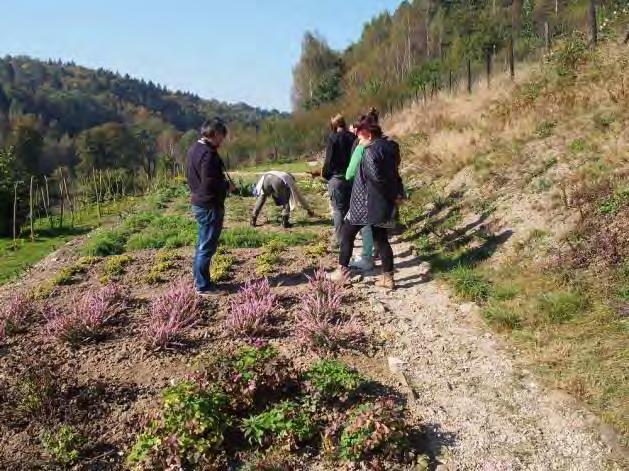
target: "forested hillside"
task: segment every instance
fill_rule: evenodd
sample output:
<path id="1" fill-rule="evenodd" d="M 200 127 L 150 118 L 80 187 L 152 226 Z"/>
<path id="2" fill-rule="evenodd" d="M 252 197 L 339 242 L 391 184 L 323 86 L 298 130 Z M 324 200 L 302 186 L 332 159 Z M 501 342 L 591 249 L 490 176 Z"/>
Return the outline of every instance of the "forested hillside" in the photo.
<path id="1" fill-rule="evenodd" d="M 400 110 L 414 101 L 427 101 L 441 91 L 466 90 L 472 94 L 479 86 L 489 87 L 497 74 L 518 75 L 521 61 L 541 58 L 552 49 L 554 42 L 577 31 L 591 41 L 617 34 L 613 26 L 628 8 L 626 0 L 423 0 L 403 1 L 393 13 L 385 12 L 366 24 L 359 40 L 343 51 L 334 51 L 320 35 L 309 32 L 304 36 L 301 59 L 294 69 L 293 100 L 296 120 L 324 123 L 336 112 L 341 111 L 353 118 L 374 105 L 385 112 Z M 315 126 L 305 127 L 308 144 L 314 146 L 320 139 Z"/>
<path id="2" fill-rule="evenodd" d="M 259 154 L 256 147 L 265 145 L 266 120 L 283 119 L 283 113 L 255 108 L 243 103 L 228 104 L 213 100 L 206 100 L 190 93 L 169 91 L 162 86 L 102 69 L 93 70 L 70 63 L 37 60 L 26 57 L 7 57 L 0 59 L 0 201 L 0 233 L 8 233 L 12 218 L 13 200 L 17 196 L 17 215 L 20 220 L 26 211 L 30 177 L 34 177 L 36 187 L 46 176 L 75 181 L 101 171 L 116 175 L 117 180 L 125 180 L 128 188 L 142 188 L 161 172 L 177 173 L 189 145 L 197 136 L 197 129 L 206 117 L 221 116 L 229 123 L 232 132 L 226 151 L 234 162 Z M 60 196 L 54 190 L 51 197 Z"/>

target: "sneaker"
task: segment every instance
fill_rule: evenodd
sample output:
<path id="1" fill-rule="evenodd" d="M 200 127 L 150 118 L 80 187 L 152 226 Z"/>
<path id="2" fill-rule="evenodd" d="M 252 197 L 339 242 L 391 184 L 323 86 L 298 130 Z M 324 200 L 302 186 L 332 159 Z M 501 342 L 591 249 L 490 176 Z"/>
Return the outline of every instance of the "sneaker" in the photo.
<path id="1" fill-rule="evenodd" d="M 251 217 L 250 222 L 250 226 L 252 227 L 256 227 L 257 222 L 257 218 L 255 217 Z"/>
<path id="2" fill-rule="evenodd" d="M 350 279 L 350 272 L 349 268 L 340 267 L 331 273 L 327 275 L 327 278 L 332 281 L 339 282 L 348 283 Z"/>
<path id="3" fill-rule="evenodd" d="M 350 267 L 359 269 L 363 271 L 371 271 L 374 267 L 374 263 L 372 257 L 358 257 L 353 259 L 350 263 Z"/>

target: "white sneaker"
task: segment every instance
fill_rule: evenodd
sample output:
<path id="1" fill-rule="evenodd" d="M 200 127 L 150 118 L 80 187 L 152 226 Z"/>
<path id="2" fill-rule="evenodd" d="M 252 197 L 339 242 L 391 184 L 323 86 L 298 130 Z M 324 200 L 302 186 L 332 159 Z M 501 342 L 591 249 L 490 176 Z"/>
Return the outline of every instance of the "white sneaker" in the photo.
<path id="1" fill-rule="evenodd" d="M 363 271 L 370 271 L 374 269 L 374 265 L 373 258 L 369 257 L 358 257 L 353 259 L 350 263 L 350 267 L 359 269 Z"/>
<path id="2" fill-rule="evenodd" d="M 350 274 L 349 269 L 339 267 L 334 271 L 328 274 L 327 277 L 329 280 L 337 282 L 347 282 L 349 279 Z"/>

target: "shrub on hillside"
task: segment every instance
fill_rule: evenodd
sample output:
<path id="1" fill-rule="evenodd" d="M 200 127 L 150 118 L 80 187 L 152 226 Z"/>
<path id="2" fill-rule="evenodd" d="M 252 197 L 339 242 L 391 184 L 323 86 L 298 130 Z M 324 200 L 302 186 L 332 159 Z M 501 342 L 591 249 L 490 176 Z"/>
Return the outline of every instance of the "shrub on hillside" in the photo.
<path id="1" fill-rule="evenodd" d="M 345 291 L 342 283 L 335 282 L 328 279 L 324 270 L 321 267 L 309 281 L 306 292 L 302 298 L 296 318 L 295 332 L 300 342 L 316 349 L 326 349 L 333 350 L 343 346 L 348 346 L 361 340 L 363 336 L 362 328 L 355 317 L 345 318 L 340 312 Z"/>
<path id="2" fill-rule="evenodd" d="M 54 310 L 44 313 L 46 320 L 45 331 L 49 336 L 58 340 L 70 343 L 78 343 L 89 339 L 93 339 L 101 334 L 106 324 L 125 307 L 125 295 L 119 286 L 110 285 L 98 290 L 90 291 L 74 301 L 70 306 L 61 311 Z"/>
<path id="3" fill-rule="evenodd" d="M 248 281 L 241 289 L 239 293 L 230 300 L 229 306 L 229 310 L 225 324 L 227 328 L 232 334 L 248 336 L 252 337 L 263 334 L 269 328 L 271 319 L 275 311 L 279 307 L 277 297 L 272 291 L 268 279 L 262 279 L 258 281 Z"/>
<path id="4" fill-rule="evenodd" d="M 201 299 L 197 294 L 193 285 L 189 281 L 182 279 L 171 284 L 165 293 L 153 300 L 149 309 L 148 319 L 142 331 L 142 335 L 147 345 L 153 348 L 164 348 L 178 340 L 182 334 L 198 323 L 201 313 Z"/>
<path id="5" fill-rule="evenodd" d="M 4 328 L 6 335 L 26 329 L 29 320 L 37 313 L 37 307 L 32 297 L 22 291 L 16 291 L 3 306 L 0 312 L 0 323 Z"/>

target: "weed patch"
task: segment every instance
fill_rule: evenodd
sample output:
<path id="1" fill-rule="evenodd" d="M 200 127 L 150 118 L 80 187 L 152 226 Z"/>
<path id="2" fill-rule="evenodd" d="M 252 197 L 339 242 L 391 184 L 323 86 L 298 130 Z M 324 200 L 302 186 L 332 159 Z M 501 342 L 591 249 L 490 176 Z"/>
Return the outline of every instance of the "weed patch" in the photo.
<path id="1" fill-rule="evenodd" d="M 540 312 L 548 322 L 555 324 L 566 322 L 571 320 L 583 312 L 587 305 L 587 300 L 581 294 L 574 292 L 563 292 L 560 291 L 543 294 L 538 299 L 538 308 Z"/>
<path id="2" fill-rule="evenodd" d="M 513 330 L 521 327 L 522 319 L 520 315 L 511 307 L 501 303 L 490 303 L 482 309 L 482 314 L 486 321 L 498 330 Z"/>
<path id="3" fill-rule="evenodd" d="M 40 440 L 45 451 L 55 462 L 64 467 L 68 467 L 74 464 L 78 461 L 82 445 L 86 440 L 70 426 L 63 425 L 54 431 L 48 430 L 44 430 L 40 436 Z"/>
<path id="4" fill-rule="evenodd" d="M 466 300 L 476 302 L 484 302 L 490 296 L 492 289 L 491 282 L 478 273 L 475 269 L 463 266 L 459 266 L 453 270 L 447 275 L 447 279 L 451 282 L 456 294 L 460 297 Z"/>

